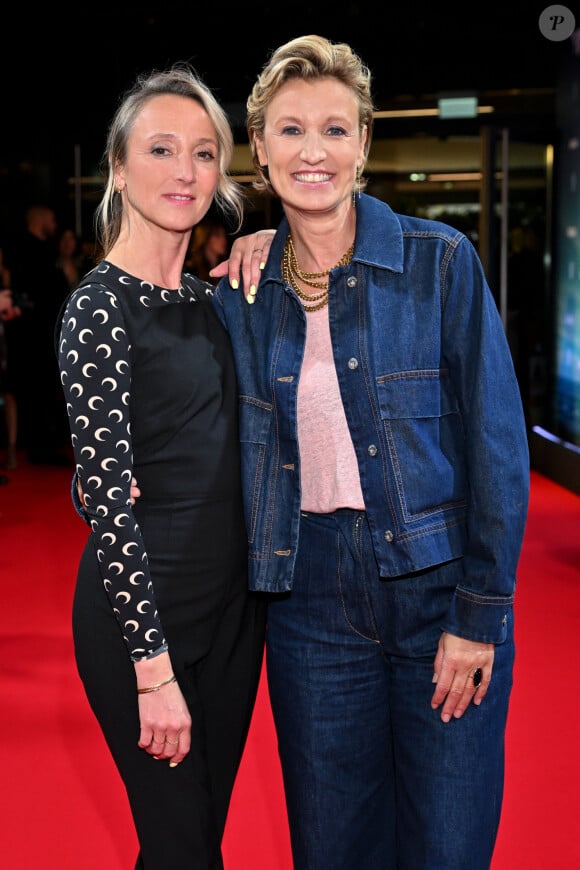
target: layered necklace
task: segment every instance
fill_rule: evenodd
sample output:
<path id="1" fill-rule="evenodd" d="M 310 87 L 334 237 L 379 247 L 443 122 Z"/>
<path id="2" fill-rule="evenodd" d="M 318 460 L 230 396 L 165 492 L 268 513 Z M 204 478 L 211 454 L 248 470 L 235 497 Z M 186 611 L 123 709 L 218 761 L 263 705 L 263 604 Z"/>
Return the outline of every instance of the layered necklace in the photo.
<path id="1" fill-rule="evenodd" d="M 282 263 L 282 275 L 286 283 L 290 285 L 299 297 L 306 312 L 313 312 L 321 309 L 328 304 L 328 294 L 329 274 L 331 269 L 348 264 L 352 258 L 354 250 L 354 242 L 334 266 L 326 270 L 318 272 L 305 272 L 301 270 L 298 264 L 291 236 L 289 233 L 284 247 Z M 298 285 L 298 280 L 321 292 L 313 295 L 304 293 Z"/>

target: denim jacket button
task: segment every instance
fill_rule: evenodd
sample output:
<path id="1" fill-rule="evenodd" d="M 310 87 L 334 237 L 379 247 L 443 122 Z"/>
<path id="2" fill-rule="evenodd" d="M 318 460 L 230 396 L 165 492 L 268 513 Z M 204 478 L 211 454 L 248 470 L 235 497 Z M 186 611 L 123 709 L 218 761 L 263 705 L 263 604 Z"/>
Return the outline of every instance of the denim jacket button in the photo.
<path id="1" fill-rule="evenodd" d="M 371 456 L 376 456 L 378 450 L 376 446 L 377 445 L 372 444 L 368 446 L 368 454 Z"/>
<path id="2" fill-rule="evenodd" d="M 357 283 L 357 278 L 353 276 L 350 276 L 347 280 L 347 286 L 350 288 L 356 287 L 358 282 Z"/>
<path id="3" fill-rule="evenodd" d="M 349 369 L 353 370 L 357 369 L 359 364 L 357 359 L 353 357 L 348 360 L 348 365 Z"/>
<path id="4" fill-rule="evenodd" d="M 392 531 L 391 530 L 387 530 L 384 534 L 385 541 L 391 543 L 394 539 L 394 535 Z"/>

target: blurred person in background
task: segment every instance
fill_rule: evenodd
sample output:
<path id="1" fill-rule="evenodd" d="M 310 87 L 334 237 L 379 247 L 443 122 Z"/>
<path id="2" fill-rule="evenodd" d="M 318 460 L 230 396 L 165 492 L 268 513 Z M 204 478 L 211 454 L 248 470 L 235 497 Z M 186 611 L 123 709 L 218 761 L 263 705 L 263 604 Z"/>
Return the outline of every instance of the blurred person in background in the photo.
<path id="1" fill-rule="evenodd" d="M 0 396 L 2 400 L 7 453 L 5 464 L 6 470 L 14 470 L 17 466 L 17 439 L 18 417 L 16 400 L 11 383 L 6 332 L 7 327 L 5 325 L 20 316 L 21 310 L 14 302 L 11 287 L 11 279 L 10 272 L 4 264 L 3 251 L 0 247 Z M 8 478 L 2 474 L 0 482 L 8 482 Z"/>
<path id="2" fill-rule="evenodd" d="M 70 288 L 63 273 L 57 266 L 56 234 L 58 228 L 56 211 L 42 202 L 28 206 L 25 216 L 25 228 L 5 250 L 5 262 L 10 271 L 14 301 L 21 311 L 22 316 L 6 325 L 10 379 L 18 409 L 18 444 L 24 448 L 30 463 L 53 465 L 70 465 L 68 446 L 68 424 L 53 346 L 54 324 L 61 305 Z"/>
<path id="3" fill-rule="evenodd" d="M 194 227 L 192 234 L 189 251 L 185 261 L 185 268 L 201 279 L 215 285 L 219 279 L 212 277 L 210 273 L 218 264 L 228 259 L 229 242 L 225 226 L 217 218 L 206 218 Z"/>
<path id="4" fill-rule="evenodd" d="M 85 268 L 82 249 L 82 244 L 75 231 L 71 227 L 66 227 L 58 234 L 56 265 L 61 270 L 64 275 L 69 288 L 72 289 L 77 286 L 83 274 L 88 270 L 88 266 Z"/>

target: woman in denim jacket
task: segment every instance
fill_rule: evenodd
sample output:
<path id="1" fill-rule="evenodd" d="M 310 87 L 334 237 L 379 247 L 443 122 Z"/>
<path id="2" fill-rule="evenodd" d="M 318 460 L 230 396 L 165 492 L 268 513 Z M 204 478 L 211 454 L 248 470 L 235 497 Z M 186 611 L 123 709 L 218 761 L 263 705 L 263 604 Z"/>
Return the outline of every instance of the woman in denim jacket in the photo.
<path id="1" fill-rule="evenodd" d="M 306 35 L 278 48 L 264 66 L 248 100 L 248 130 L 259 187 L 278 196 L 284 212 L 253 304 L 222 279 L 213 299 L 233 343 L 238 378 L 244 493 L 252 588 L 272 593 L 266 642 L 269 688 L 278 737 L 296 870 L 483 870 L 490 866 L 501 810 L 504 769 L 504 737 L 513 670 L 513 598 L 528 501 L 529 467 L 526 431 L 518 386 L 500 318 L 474 247 L 463 234 L 442 223 L 395 214 L 386 204 L 361 192 L 372 130 L 371 78 L 367 68 L 348 46 Z"/>

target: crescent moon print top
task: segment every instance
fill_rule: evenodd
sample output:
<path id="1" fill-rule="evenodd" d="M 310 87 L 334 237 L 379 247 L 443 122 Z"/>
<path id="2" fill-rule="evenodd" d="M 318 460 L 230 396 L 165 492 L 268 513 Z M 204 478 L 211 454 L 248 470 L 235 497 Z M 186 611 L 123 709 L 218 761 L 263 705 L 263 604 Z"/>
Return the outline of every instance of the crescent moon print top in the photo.
<path id="1" fill-rule="evenodd" d="M 131 479 L 134 474 L 144 499 L 167 500 L 169 505 L 176 499 L 232 498 L 240 492 L 239 450 L 236 379 L 229 338 L 213 309 L 210 285 L 184 273 L 180 290 L 169 290 L 138 279 L 103 260 L 70 296 L 62 318 L 58 351 L 62 386 L 66 399 L 77 474 L 83 490 L 86 516 L 91 528 L 101 576 L 133 662 L 167 648 L 155 601 L 155 578 L 151 576 L 143 537 L 130 500 Z"/>

